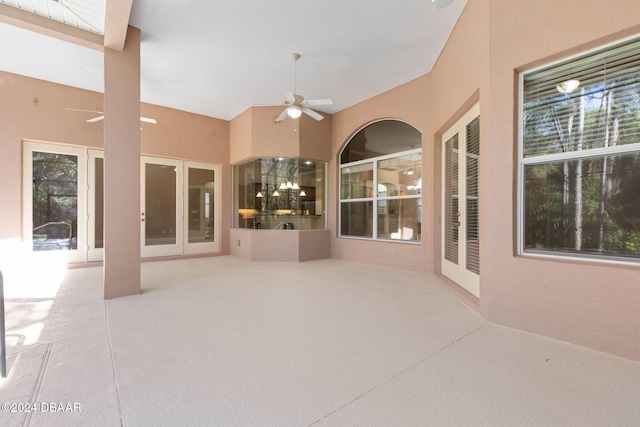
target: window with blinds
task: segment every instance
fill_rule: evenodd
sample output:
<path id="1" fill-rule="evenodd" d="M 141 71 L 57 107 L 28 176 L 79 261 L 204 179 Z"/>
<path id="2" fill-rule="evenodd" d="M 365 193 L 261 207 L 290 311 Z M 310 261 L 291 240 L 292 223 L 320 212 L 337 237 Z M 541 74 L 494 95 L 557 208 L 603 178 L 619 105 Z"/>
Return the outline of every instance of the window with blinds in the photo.
<path id="1" fill-rule="evenodd" d="M 466 255 L 466 268 L 476 274 L 480 274 L 479 231 L 479 166 L 480 144 L 480 118 L 478 117 L 471 122 L 466 128 L 466 139 L 467 143 L 466 160 L 466 166 L 467 170 L 466 177 L 466 229 L 467 237 L 466 242 L 467 246 Z"/>
<path id="2" fill-rule="evenodd" d="M 635 260 L 640 257 L 640 134 L 640 41 L 636 38 L 537 70 L 522 74 L 520 174 L 521 210 L 521 252 L 537 251 L 596 257 L 611 257 Z"/>

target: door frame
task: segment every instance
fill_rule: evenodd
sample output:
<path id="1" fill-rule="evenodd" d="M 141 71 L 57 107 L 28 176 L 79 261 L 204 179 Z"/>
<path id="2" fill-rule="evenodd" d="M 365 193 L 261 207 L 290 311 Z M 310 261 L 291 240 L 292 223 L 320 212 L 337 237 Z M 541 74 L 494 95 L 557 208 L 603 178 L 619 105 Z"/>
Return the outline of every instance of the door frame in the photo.
<path id="1" fill-rule="evenodd" d="M 64 251 L 67 263 L 86 262 L 87 246 L 87 223 L 85 219 L 87 215 L 86 208 L 87 204 L 86 197 L 87 175 L 86 171 L 87 163 L 87 157 L 86 148 L 52 143 L 47 143 L 24 140 L 22 150 L 23 154 L 22 211 L 22 223 L 23 227 L 22 240 L 25 246 L 34 257 L 41 258 L 51 258 L 55 252 L 59 258 L 61 251 L 33 251 L 33 186 L 28 184 L 33 182 L 33 152 L 41 152 L 77 156 L 77 191 L 76 214 L 76 239 L 77 245 L 76 250 Z"/>
<path id="2" fill-rule="evenodd" d="M 87 219 L 87 234 L 88 238 L 87 253 L 87 261 L 102 261 L 104 256 L 103 248 L 96 248 L 96 223 L 97 219 L 96 206 L 96 195 L 95 191 L 96 187 L 96 174 L 95 161 L 98 157 L 104 160 L 104 151 L 96 149 L 88 149 L 87 164 L 87 208 L 88 212 Z"/>
<path id="3" fill-rule="evenodd" d="M 149 156 L 140 156 L 140 201 L 141 223 L 140 232 L 141 244 L 141 249 L 140 253 L 142 258 L 165 256 L 178 256 L 183 254 L 183 225 L 184 220 L 183 197 L 184 186 L 183 181 L 183 160 Z M 175 243 L 171 244 L 152 245 L 146 246 L 146 225 L 148 221 L 148 214 L 146 211 L 146 164 L 151 164 L 175 167 L 176 187 L 176 192 L 175 205 L 176 209 L 175 216 Z"/>
<path id="4" fill-rule="evenodd" d="M 220 219 L 221 208 L 219 199 L 220 189 L 220 166 L 216 164 L 183 160 L 183 192 L 184 196 L 183 207 L 183 237 L 183 254 L 193 254 L 213 252 L 219 252 L 220 248 Z M 209 170 L 213 171 L 214 176 L 213 187 L 213 198 L 212 203 L 214 203 L 213 215 L 214 227 L 213 240 L 210 242 L 189 243 L 189 205 L 188 200 L 190 188 L 188 174 L 189 168 Z"/>
<path id="5" fill-rule="evenodd" d="M 466 242 L 467 236 L 467 223 L 466 218 L 467 206 L 466 193 L 467 163 L 466 155 L 467 149 L 466 126 L 480 116 L 480 105 L 476 103 L 442 135 L 441 146 L 442 153 L 441 158 L 442 165 L 441 208 L 441 253 L 440 257 L 441 273 L 475 296 L 480 298 L 480 284 L 479 275 L 468 270 L 465 265 L 467 248 Z M 447 168 L 446 157 L 446 143 L 457 134 L 458 136 L 458 221 L 458 265 L 445 258 L 446 250 L 446 208 L 447 204 L 446 195 L 447 182 L 446 177 Z M 464 239 L 464 244 L 459 243 Z"/>

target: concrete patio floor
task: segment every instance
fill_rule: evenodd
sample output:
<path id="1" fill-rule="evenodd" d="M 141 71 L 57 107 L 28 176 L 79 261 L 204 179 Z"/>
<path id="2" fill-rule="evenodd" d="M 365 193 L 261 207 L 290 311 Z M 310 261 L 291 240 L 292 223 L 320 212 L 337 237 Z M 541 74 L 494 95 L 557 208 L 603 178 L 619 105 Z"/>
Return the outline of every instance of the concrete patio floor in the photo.
<path id="1" fill-rule="evenodd" d="M 252 263 L 226 256 L 222 257 L 143 263 L 142 270 L 143 294 L 106 301 L 102 299 L 102 267 L 60 270 L 51 274 L 38 270 L 5 275 L 8 377 L 0 380 L 0 401 L 24 412 L 0 412 L 0 425 L 17 426 L 523 426 L 637 426 L 640 421 L 640 364 L 486 322 L 445 290 L 433 277 L 335 260 L 300 263 Z"/>

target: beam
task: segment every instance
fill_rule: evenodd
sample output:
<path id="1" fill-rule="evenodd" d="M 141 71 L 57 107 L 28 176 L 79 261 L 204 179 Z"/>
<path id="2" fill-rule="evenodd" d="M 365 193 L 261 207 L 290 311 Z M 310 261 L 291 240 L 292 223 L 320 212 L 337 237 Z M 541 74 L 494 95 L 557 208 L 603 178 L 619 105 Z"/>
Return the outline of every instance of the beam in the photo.
<path id="1" fill-rule="evenodd" d="M 100 35 L 79 29 L 23 10 L 0 3 L 0 22 L 15 26 L 47 36 L 57 38 L 64 41 L 82 46 L 99 51 L 104 51 L 104 38 Z"/>
<path id="2" fill-rule="evenodd" d="M 120 52 L 123 51 L 125 43 L 133 0 L 106 0 L 104 31 L 104 47 Z"/>

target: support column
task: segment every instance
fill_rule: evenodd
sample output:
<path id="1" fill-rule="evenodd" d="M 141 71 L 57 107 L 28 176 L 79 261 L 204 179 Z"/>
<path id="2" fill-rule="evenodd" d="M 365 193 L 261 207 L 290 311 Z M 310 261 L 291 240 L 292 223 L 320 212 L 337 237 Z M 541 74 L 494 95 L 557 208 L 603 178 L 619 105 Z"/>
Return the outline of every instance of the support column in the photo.
<path id="1" fill-rule="evenodd" d="M 140 254 L 140 110 L 140 30 L 129 26 L 123 53 L 105 47 L 104 52 L 105 86 L 104 91 L 104 286 L 104 299 L 113 298 L 140 293 L 141 279 Z"/>

